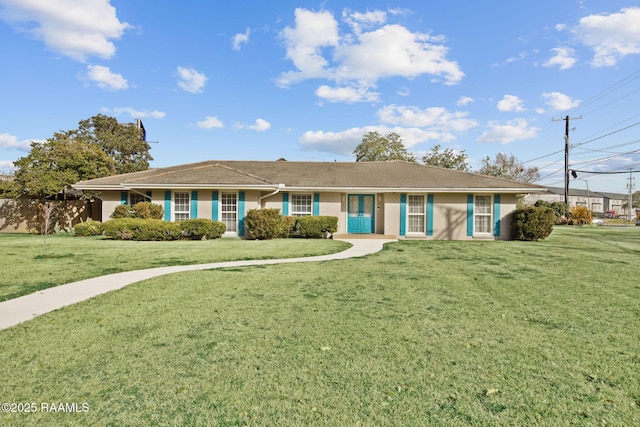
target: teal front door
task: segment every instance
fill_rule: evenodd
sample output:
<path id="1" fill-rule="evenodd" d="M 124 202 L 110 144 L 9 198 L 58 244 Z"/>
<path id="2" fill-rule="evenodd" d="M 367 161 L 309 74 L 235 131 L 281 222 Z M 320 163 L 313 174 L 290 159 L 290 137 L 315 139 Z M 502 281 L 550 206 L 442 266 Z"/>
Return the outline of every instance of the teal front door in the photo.
<path id="1" fill-rule="evenodd" d="M 348 197 L 348 233 L 373 233 L 375 224 L 374 217 L 374 195 L 368 194 L 350 194 Z"/>

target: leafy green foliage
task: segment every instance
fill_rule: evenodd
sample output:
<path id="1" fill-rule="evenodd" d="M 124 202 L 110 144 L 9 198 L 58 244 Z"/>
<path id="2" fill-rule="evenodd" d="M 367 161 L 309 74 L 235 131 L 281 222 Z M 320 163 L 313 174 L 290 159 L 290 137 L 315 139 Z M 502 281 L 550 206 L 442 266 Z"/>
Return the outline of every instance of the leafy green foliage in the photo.
<path id="1" fill-rule="evenodd" d="M 591 212 L 587 207 L 583 206 L 575 206 L 570 209 L 568 217 L 568 225 L 590 225 L 592 222 L 592 216 Z"/>
<path id="2" fill-rule="evenodd" d="M 8 185 L 11 195 L 15 197 L 23 196 L 34 199 L 41 200 L 71 191 L 71 185 L 79 181 L 112 175 L 115 171 L 114 162 L 98 147 L 76 138 L 67 133 L 57 133 L 45 142 L 32 142 L 30 154 L 21 158 L 14 163 L 17 168 L 14 179 Z"/>
<path id="3" fill-rule="evenodd" d="M 512 221 L 512 237 L 516 240 L 535 241 L 544 239 L 550 235 L 556 220 L 554 210 L 549 207 L 542 207 L 530 206 L 528 207 L 516 209 L 513 214 Z"/>
<path id="4" fill-rule="evenodd" d="M 278 238 L 285 238 L 289 236 L 291 229 L 291 220 L 281 215 L 279 209 L 273 209 L 268 208 L 264 209 L 256 209 L 248 211 L 245 220 L 245 226 L 249 234 L 252 239 L 263 240 Z"/>
<path id="5" fill-rule="evenodd" d="M 163 220 L 132 218 L 121 218 L 110 220 L 104 223 L 104 234 L 108 237 L 117 240 L 156 241 L 162 241 L 177 240 L 182 237 L 182 232 L 179 223 L 162 221 Z"/>
<path id="6" fill-rule="evenodd" d="M 305 216 L 297 218 L 297 226 L 296 227 L 300 236 L 310 238 L 319 238 L 324 237 L 325 233 L 334 233 L 337 231 L 338 223 L 338 218 L 333 216 Z"/>
<path id="7" fill-rule="evenodd" d="M 431 152 L 422 157 L 422 162 L 426 165 L 441 167 L 461 171 L 469 171 L 470 167 L 467 163 L 467 153 L 463 150 L 459 153 L 455 153 L 453 149 L 449 148 L 441 150 L 441 144 L 437 144 L 432 147 Z"/>
<path id="8" fill-rule="evenodd" d="M 140 202 L 132 206 L 124 204 L 116 206 L 111 216 L 112 219 L 125 218 L 157 219 L 162 219 L 164 211 L 160 205 L 149 202 Z"/>
<path id="9" fill-rule="evenodd" d="M 198 239 L 202 240 L 207 239 L 215 239 L 221 237 L 226 230 L 226 226 L 224 223 L 204 218 L 200 218 L 196 219 L 190 219 L 179 222 L 180 228 L 184 237 L 189 237 L 193 239 Z"/>
<path id="10" fill-rule="evenodd" d="M 103 223 L 96 221 L 89 220 L 82 223 L 76 224 L 74 228 L 75 230 L 75 235 L 78 236 L 83 237 L 98 236 L 102 234 L 104 230 Z"/>
<path id="11" fill-rule="evenodd" d="M 525 168 L 522 163 L 512 154 L 508 155 L 503 153 L 497 153 L 494 161 L 492 160 L 488 156 L 482 160 L 482 166 L 477 172 L 481 174 L 518 181 L 526 183 L 530 183 L 534 182 L 540 178 L 538 167 L 533 167 Z"/>
<path id="12" fill-rule="evenodd" d="M 407 151 L 399 134 L 392 132 L 384 136 L 380 135 L 377 131 L 372 131 L 364 135 L 361 143 L 357 146 L 353 152 L 357 162 L 372 161 L 379 161 L 402 160 L 416 162 L 415 156 Z"/>
<path id="13" fill-rule="evenodd" d="M 150 202 L 140 202 L 133 205 L 133 210 L 136 218 L 149 219 L 162 219 L 163 217 L 164 211 L 163 207 L 157 204 Z"/>
<path id="14" fill-rule="evenodd" d="M 99 114 L 88 119 L 80 121 L 78 130 L 72 132 L 77 132 L 78 137 L 87 142 L 95 145 L 107 154 L 114 162 L 117 173 L 127 173 L 149 169 L 149 161 L 153 159 L 150 153 L 150 145 L 143 139 L 142 130 L 131 124 L 120 124 L 115 118 Z"/>
<path id="15" fill-rule="evenodd" d="M 545 207 L 550 208 L 554 211 L 555 217 L 555 224 L 562 224 L 566 223 L 566 219 L 568 208 L 566 203 L 562 202 L 555 202 L 551 203 L 543 200 L 537 200 L 534 205 L 536 207 Z"/>

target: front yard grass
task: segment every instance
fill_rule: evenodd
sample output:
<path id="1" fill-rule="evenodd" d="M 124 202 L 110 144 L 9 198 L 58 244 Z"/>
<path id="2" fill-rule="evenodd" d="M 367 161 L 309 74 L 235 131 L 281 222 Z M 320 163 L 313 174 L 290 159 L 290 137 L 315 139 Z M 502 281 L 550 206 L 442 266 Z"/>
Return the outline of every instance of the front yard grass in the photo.
<path id="1" fill-rule="evenodd" d="M 219 239 L 203 241 L 141 242 L 108 240 L 101 237 L 77 237 L 62 235 L 48 236 L 44 245 L 42 236 L 26 234 L 0 234 L 0 283 L 0 302 L 58 285 L 113 273 L 173 265 L 183 265 L 218 262 L 234 260 L 287 258 L 320 255 L 339 252 L 348 248 L 349 244 L 340 241 L 305 239 L 286 239 L 266 241 L 243 241 L 236 239 Z"/>
<path id="2" fill-rule="evenodd" d="M 387 245 L 381 253 L 362 258 L 318 263 L 247 267 L 175 274 L 146 281 L 40 317 L 0 333 L 0 397 L 13 402 L 87 402 L 88 413 L 1 413 L 0 425 L 213 425 L 530 426 L 640 426 L 640 267 L 640 229 L 559 228 L 544 242 L 459 242 L 403 241 Z"/>

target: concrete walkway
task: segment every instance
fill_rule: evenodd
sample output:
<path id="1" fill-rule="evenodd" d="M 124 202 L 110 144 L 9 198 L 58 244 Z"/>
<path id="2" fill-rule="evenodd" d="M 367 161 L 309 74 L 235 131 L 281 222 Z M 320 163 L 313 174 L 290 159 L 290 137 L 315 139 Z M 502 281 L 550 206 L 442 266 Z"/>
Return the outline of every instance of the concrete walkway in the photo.
<path id="1" fill-rule="evenodd" d="M 243 266 L 262 265 L 303 262 L 315 262 L 360 257 L 380 251 L 385 243 L 395 241 L 388 239 L 339 239 L 352 244 L 347 250 L 337 253 L 319 256 L 281 259 L 232 261 L 206 264 L 172 266 L 118 273 L 84 280 L 50 288 L 0 303 L 0 330 L 8 328 L 32 319 L 37 316 L 80 302 L 101 294 L 116 290 L 133 283 L 168 274 L 181 272 Z"/>

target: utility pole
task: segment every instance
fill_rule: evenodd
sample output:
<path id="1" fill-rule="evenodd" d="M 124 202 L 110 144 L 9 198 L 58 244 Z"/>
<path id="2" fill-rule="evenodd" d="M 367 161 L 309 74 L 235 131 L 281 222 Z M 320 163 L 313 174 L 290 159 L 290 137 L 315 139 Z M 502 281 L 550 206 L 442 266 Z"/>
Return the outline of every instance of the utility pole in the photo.
<path id="1" fill-rule="evenodd" d="M 629 175 L 627 187 L 628 191 L 628 202 L 629 214 L 628 219 L 632 221 L 635 219 L 635 215 L 634 215 L 632 203 L 632 197 L 633 189 L 635 186 L 633 180 L 634 180 L 632 174 L 632 170 L 630 167 L 629 171 Z"/>
<path id="2" fill-rule="evenodd" d="M 569 202 L 569 150 L 570 146 L 569 141 L 570 141 L 569 134 L 570 128 L 569 126 L 570 120 L 575 120 L 582 119 L 582 116 L 575 118 L 571 118 L 567 115 L 565 118 L 557 119 L 552 119 L 552 121 L 565 121 L 565 138 L 564 136 L 565 144 L 565 153 L 564 176 L 564 201 L 568 208 Z"/>

